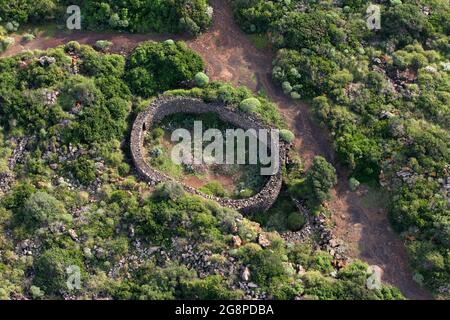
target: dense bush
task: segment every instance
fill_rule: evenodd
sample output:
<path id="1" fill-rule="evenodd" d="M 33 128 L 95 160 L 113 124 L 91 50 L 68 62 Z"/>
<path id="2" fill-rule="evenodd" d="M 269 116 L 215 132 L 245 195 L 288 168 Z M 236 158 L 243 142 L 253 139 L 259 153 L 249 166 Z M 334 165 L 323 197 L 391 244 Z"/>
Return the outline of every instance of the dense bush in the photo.
<path id="1" fill-rule="evenodd" d="M 203 31 L 209 26 L 212 16 L 212 11 L 208 6 L 208 0 L 178 1 L 159 1 L 153 0 L 137 2 L 127 0 L 120 3 L 109 0 L 91 0 L 84 1 L 82 9 L 86 12 L 86 23 L 93 28 L 99 27 L 109 29 L 128 30 L 132 32 L 146 32 L 150 31 L 163 32 L 181 32 L 185 31 L 190 32 L 194 30 L 198 32 Z"/>
<path id="2" fill-rule="evenodd" d="M 13 45 L 14 45 L 15 41 L 14 38 L 10 37 L 1 36 L 0 34 L 0 53 L 7 50 L 7 49 Z"/>
<path id="3" fill-rule="evenodd" d="M 207 194 L 208 194 L 220 197 L 225 197 L 227 196 L 227 192 L 224 188 L 220 182 L 216 181 L 212 181 L 203 186 L 203 187 L 199 189 Z"/>
<path id="4" fill-rule="evenodd" d="M 196 74 L 204 69 L 204 65 L 200 56 L 191 50 L 182 42 L 177 42 L 173 44 L 167 43 L 146 42 L 138 46 L 129 57 L 127 63 L 127 73 L 126 78 L 132 91 L 137 94 L 146 97 L 165 91 L 172 88 L 181 86 L 183 82 L 193 79 Z"/>
<path id="5" fill-rule="evenodd" d="M 38 226 L 49 223 L 57 221 L 61 221 L 68 222 L 72 221 L 72 218 L 66 211 L 63 204 L 52 196 L 44 192 L 36 192 L 31 195 L 26 201 L 23 208 L 22 219 L 24 223 L 30 226 Z"/>
<path id="6" fill-rule="evenodd" d="M 183 186 L 175 182 L 167 182 L 162 184 L 161 184 L 157 187 L 155 195 L 163 199 L 168 199 L 175 200 L 184 195 L 184 190 Z"/>
<path id="7" fill-rule="evenodd" d="M 93 47 L 98 50 L 100 51 L 104 51 L 111 47 L 113 44 L 112 42 L 105 40 L 98 40 Z"/>
<path id="8" fill-rule="evenodd" d="M 209 78 L 205 73 L 201 72 L 200 72 L 195 75 L 195 82 L 198 87 L 204 87 L 208 85 L 209 83 Z"/>
<path id="9" fill-rule="evenodd" d="M 301 215 L 301 214 L 297 212 L 292 212 L 294 213 L 289 214 L 287 222 L 290 230 L 293 231 L 299 231 L 304 225 L 306 221 L 305 217 Z"/>
<path id="10" fill-rule="evenodd" d="M 360 182 L 356 179 L 353 177 L 352 176 L 349 180 L 349 186 L 352 191 L 356 191 L 360 185 Z"/>
<path id="11" fill-rule="evenodd" d="M 22 23 L 29 21 L 35 22 L 44 20 L 44 19 L 48 20 L 53 18 L 58 9 L 58 1 L 54 0 L 38 0 L 34 1 L 28 0 L 23 0 L 13 3 L 7 0 L 0 0 L 0 15 L 1 21 L 12 22 L 16 21 Z"/>
<path id="12" fill-rule="evenodd" d="M 75 179 L 82 184 L 86 185 L 90 185 L 91 183 L 95 181 L 96 175 L 95 162 L 90 159 L 86 157 L 82 156 L 72 162 L 68 165 L 68 169 L 69 169 Z"/>
<path id="13" fill-rule="evenodd" d="M 242 111 L 249 113 L 253 113 L 257 111 L 261 106 L 261 104 L 259 100 L 255 98 L 251 97 L 253 98 L 248 98 L 242 101 L 239 106 Z"/>
<path id="14" fill-rule="evenodd" d="M 74 4 L 80 5 L 83 16 L 83 22 L 89 29 L 105 29 L 126 30 L 132 32 L 190 32 L 196 34 L 204 30 L 210 25 L 213 12 L 207 0 L 200 0 L 180 1 L 176 0 L 164 1 L 153 0 L 139 1 L 124 0 L 120 2 L 109 0 L 99 0 L 75 1 L 39 0 L 33 1 L 25 0 L 12 4 L 6 0 L 0 0 L 0 18 L 7 22 L 40 22 L 44 20 L 56 20 L 62 23 L 67 6 Z"/>
<path id="15" fill-rule="evenodd" d="M 47 295 L 60 295 L 61 292 L 70 292 L 71 290 L 67 285 L 68 277 L 67 268 L 74 266 L 79 268 L 80 272 L 80 280 L 82 281 L 85 274 L 83 260 L 81 254 L 79 252 L 66 249 L 52 248 L 43 253 L 36 262 L 35 267 L 36 274 L 33 283 L 43 290 Z"/>
<path id="16" fill-rule="evenodd" d="M 293 142 L 295 140 L 295 136 L 291 131 L 286 129 L 282 129 L 281 131 L 280 129 L 280 138 L 289 143 Z"/>
<path id="17" fill-rule="evenodd" d="M 330 195 L 329 192 L 331 189 L 337 182 L 336 171 L 333 166 L 326 161 L 323 157 L 317 156 L 313 160 L 312 166 L 307 173 L 306 180 L 306 185 L 308 189 L 307 196 L 311 202 L 316 204 L 320 204 L 329 199 Z"/>

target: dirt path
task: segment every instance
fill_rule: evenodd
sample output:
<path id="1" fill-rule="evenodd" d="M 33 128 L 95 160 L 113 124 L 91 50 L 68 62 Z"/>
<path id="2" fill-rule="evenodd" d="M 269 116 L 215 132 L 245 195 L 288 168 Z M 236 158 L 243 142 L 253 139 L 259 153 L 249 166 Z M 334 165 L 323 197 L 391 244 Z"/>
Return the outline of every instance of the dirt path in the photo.
<path id="1" fill-rule="evenodd" d="M 333 193 L 333 200 L 328 205 L 332 212 L 335 225 L 335 235 L 347 244 L 349 255 L 379 266 L 384 270 L 384 280 L 400 288 L 404 295 L 411 299 L 429 299 L 433 297 L 413 281 L 405 247 L 397 235 L 391 230 L 385 208 L 379 206 L 387 202 L 379 191 L 370 190 L 366 193 L 363 187 L 360 193 L 350 192 L 348 185 L 348 171 L 336 163 L 326 130 L 317 126 L 312 120 L 310 108 L 306 103 L 294 102 L 283 95 L 271 79 L 271 73 L 273 54 L 270 50 L 257 50 L 252 44 L 249 39 L 234 22 L 229 4 L 224 0 L 211 0 L 215 13 L 214 23 L 210 30 L 198 38 L 193 40 L 185 39 L 190 47 L 200 53 L 207 64 L 207 72 L 213 80 L 227 81 L 239 85 L 245 85 L 256 91 L 263 90 L 271 100 L 276 103 L 296 137 L 295 145 L 308 166 L 315 155 L 323 155 L 337 167 L 339 182 Z M 182 39 L 178 36 L 113 34 L 109 33 L 80 32 L 69 35 L 59 31 L 51 38 L 38 37 L 25 45 L 18 43 L 3 54 L 14 55 L 24 49 L 47 49 L 74 40 L 86 44 L 93 44 L 98 40 L 111 40 L 114 44 L 113 50 L 117 52 L 130 50 L 140 42 L 147 40 Z"/>

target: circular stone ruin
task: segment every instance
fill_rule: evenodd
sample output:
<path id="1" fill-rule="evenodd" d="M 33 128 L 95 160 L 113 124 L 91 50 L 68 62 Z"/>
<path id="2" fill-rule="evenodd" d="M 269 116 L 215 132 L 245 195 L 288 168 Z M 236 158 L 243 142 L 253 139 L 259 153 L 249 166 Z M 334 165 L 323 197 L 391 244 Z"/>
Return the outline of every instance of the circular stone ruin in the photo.
<path id="1" fill-rule="evenodd" d="M 244 113 L 236 109 L 221 103 L 206 103 L 202 100 L 193 98 L 183 97 L 161 97 L 153 102 L 148 108 L 138 115 L 133 125 L 130 142 L 132 158 L 135 166 L 140 176 L 146 181 L 152 184 L 170 181 L 176 182 L 182 185 L 187 192 L 218 202 L 222 206 L 234 209 L 244 213 L 268 210 L 276 200 L 282 185 L 282 180 L 281 167 L 285 160 L 288 146 L 280 140 L 280 167 L 277 173 L 271 176 L 260 192 L 249 198 L 243 199 L 236 199 L 222 198 L 206 194 L 171 177 L 153 168 L 145 161 L 144 154 L 144 142 L 145 132 L 151 129 L 153 125 L 159 122 L 164 118 L 170 115 L 180 113 L 192 114 L 213 113 L 217 114 L 220 120 L 224 121 L 244 130 L 253 129 L 271 129 L 271 127 L 264 125 L 250 114 Z"/>

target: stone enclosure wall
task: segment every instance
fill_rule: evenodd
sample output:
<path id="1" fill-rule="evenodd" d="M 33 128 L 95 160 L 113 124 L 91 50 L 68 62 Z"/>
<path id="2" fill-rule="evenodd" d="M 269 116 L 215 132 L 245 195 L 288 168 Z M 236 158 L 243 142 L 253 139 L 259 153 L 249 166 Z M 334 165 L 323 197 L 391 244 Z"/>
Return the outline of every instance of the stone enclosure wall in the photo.
<path id="1" fill-rule="evenodd" d="M 138 172 L 142 178 L 152 184 L 175 180 L 171 177 L 153 168 L 145 161 L 143 143 L 144 145 L 145 132 L 150 129 L 157 123 L 167 116 L 178 113 L 197 114 L 208 113 L 212 112 L 217 114 L 221 120 L 244 130 L 270 128 L 269 126 L 264 125 L 250 114 L 244 113 L 236 109 L 221 103 L 206 103 L 199 99 L 184 97 L 162 97 L 153 102 L 147 109 L 138 115 L 133 125 L 130 142 L 133 162 Z M 280 140 L 280 169 L 276 174 L 271 176 L 266 184 L 259 193 L 250 198 L 244 199 L 234 199 L 222 198 L 208 195 L 190 186 L 179 182 L 189 193 L 201 196 L 206 199 L 213 200 L 224 206 L 246 213 L 258 211 L 264 211 L 270 208 L 275 201 L 280 191 L 282 184 L 281 166 L 285 160 L 288 146 Z"/>

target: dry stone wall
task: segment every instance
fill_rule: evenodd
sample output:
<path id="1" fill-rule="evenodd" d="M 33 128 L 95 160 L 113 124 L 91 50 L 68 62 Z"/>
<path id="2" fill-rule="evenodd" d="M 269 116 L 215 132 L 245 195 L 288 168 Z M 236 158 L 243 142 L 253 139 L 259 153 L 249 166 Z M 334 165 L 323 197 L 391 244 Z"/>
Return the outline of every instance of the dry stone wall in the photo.
<path id="1" fill-rule="evenodd" d="M 241 112 L 235 108 L 226 105 L 222 103 L 206 103 L 202 100 L 188 97 L 161 97 L 155 101 L 144 111 L 138 115 L 133 125 L 131 136 L 131 151 L 134 164 L 138 172 L 142 178 L 152 184 L 175 180 L 171 177 L 151 167 L 145 160 L 144 151 L 144 145 L 145 132 L 157 123 L 167 116 L 178 113 L 197 114 L 214 112 L 223 121 L 245 130 L 252 129 L 269 129 L 270 127 L 261 123 L 258 119 L 249 114 Z M 244 199 L 234 199 L 224 198 L 208 195 L 188 185 L 181 183 L 187 192 L 198 195 L 206 199 L 213 200 L 224 206 L 246 213 L 258 211 L 264 211 L 270 208 L 275 201 L 280 191 L 282 184 L 281 165 L 280 170 L 274 175 L 270 176 L 269 180 L 259 193 L 250 198 Z M 280 158 L 281 164 L 285 160 L 287 152 L 288 145 L 280 141 Z"/>

